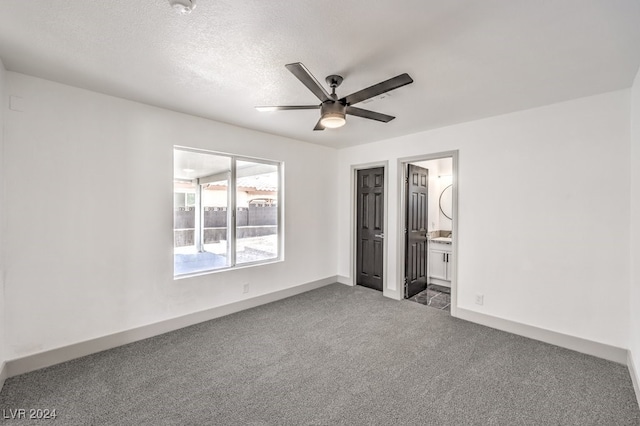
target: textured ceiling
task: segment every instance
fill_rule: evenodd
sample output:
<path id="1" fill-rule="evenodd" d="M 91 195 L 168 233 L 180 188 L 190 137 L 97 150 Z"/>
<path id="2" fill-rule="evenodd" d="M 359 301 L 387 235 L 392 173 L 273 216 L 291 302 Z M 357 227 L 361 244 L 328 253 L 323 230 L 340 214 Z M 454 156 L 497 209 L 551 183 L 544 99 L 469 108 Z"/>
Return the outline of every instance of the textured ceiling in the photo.
<path id="1" fill-rule="evenodd" d="M 640 64 L 640 0 L 438 0 L 353 0 L 337 2 L 302 0 L 199 0 L 192 15 L 177 15 L 164 0 L 0 0 L 0 56 L 6 69 L 245 127 L 328 146 L 345 147 L 589 95 L 630 87 Z M 336 72 L 346 78 L 337 93 L 340 97 L 407 71 L 416 82 L 367 103 L 358 106 L 398 117 L 386 124 L 349 116 L 345 127 L 316 133 L 312 130 L 320 114 L 317 110 L 261 113 L 252 108 L 257 105 L 316 104 L 317 100 L 283 65 L 302 61 L 319 81 Z"/>

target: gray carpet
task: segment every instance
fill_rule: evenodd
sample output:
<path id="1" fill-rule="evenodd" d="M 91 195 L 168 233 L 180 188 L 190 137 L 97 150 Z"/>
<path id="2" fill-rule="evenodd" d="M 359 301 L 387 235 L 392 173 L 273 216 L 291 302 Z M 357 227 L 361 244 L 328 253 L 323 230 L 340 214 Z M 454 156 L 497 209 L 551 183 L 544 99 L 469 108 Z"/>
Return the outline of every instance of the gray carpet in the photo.
<path id="1" fill-rule="evenodd" d="M 372 290 L 335 284 L 308 293 L 7 380 L 0 396 L 0 410 L 23 408 L 56 409 L 57 419 L 33 424 L 91 425 L 331 425 L 335 424 L 426 425 L 640 425 L 640 414 L 626 366 L 614 363 L 452 318 L 449 313 L 408 301 L 393 301 Z M 5 423 L 23 423 L 3 418 Z"/>

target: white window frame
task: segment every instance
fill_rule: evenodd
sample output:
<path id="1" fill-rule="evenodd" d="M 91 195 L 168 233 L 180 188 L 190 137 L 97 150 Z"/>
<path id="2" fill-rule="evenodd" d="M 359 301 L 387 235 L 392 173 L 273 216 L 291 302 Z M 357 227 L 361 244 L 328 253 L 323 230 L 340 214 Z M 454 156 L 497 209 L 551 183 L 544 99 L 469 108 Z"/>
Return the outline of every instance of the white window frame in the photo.
<path id="1" fill-rule="evenodd" d="M 227 211 L 227 235 L 229 243 L 227 248 L 229 265 L 200 271 L 176 274 L 174 269 L 174 280 L 196 276 L 279 262 L 284 260 L 284 165 L 283 161 L 252 157 L 175 145 L 172 150 L 188 151 L 201 154 L 225 157 L 229 158 L 231 163 L 227 197 L 228 204 Z M 237 236 L 237 176 L 236 165 L 238 161 L 243 161 L 259 163 L 276 166 L 278 177 L 277 202 L 277 223 L 276 227 L 277 237 L 277 257 L 249 262 L 236 263 Z M 198 181 L 196 193 L 196 217 L 194 235 L 194 243 L 196 233 L 203 234 L 204 228 L 201 216 L 204 208 L 198 195 L 201 190 L 201 185 Z"/>

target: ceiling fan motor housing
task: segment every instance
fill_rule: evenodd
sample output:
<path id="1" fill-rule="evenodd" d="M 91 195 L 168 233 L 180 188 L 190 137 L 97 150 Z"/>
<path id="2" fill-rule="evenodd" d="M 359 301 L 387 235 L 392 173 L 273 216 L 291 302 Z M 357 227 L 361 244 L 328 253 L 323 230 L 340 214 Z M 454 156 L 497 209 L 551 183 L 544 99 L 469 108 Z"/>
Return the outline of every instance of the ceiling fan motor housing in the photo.
<path id="1" fill-rule="evenodd" d="M 321 115 L 324 116 L 327 114 L 340 114 L 345 115 L 346 111 L 346 106 L 336 100 L 329 100 L 322 103 L 321 110 Z"/>

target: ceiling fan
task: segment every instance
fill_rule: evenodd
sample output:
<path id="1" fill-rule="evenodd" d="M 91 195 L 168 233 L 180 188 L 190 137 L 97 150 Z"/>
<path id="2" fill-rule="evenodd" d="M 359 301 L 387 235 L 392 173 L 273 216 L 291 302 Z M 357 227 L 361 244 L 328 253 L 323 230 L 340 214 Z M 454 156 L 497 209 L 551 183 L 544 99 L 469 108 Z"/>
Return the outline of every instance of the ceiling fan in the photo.
<path id="1" fill-rule="evenodd" d="M 396 117 L 352 106 L 355 104 L 398 88 L 413 82 L 412 78 L 406 73 L 397 76 L 341 98 L 336 97 L 335 89 L 343 82 L 343 77 L 336 75 L 329 75 L 325 80 L 333 92 L 329 94 L 301 62 L 284 65 L 296 77 L 322 102 L 318 105 L 274 106 L 259 106 L 255 108 L 260 111 L 291 110 L 321 109 L 321 117 L 313 130 L 323 130 L 327 128 L 337 128 L 343 126 L 346 122 L 345 115 L 347 114 L 387 123 Z"/>

